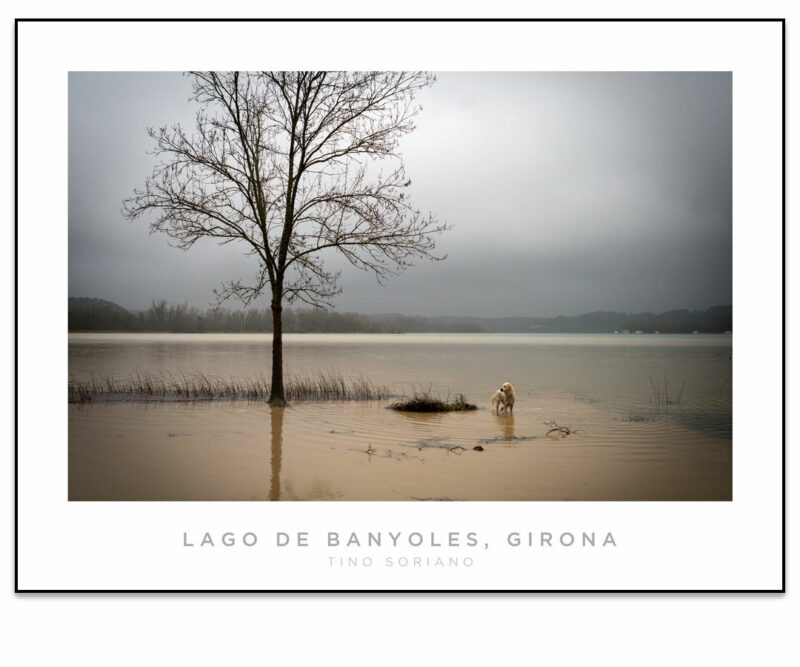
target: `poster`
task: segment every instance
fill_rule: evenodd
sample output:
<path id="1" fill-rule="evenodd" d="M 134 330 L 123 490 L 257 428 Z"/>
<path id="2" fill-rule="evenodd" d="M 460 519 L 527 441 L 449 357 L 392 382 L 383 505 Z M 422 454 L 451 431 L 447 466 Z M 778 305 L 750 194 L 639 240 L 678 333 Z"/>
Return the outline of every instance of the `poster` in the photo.
<path id="1" fill-rule="evenodd" d="M 783 584 L 782 285 L 782 24 L 778 22 L 144 22 L 18 23 L 18 296 L 17 583 L 19 590 L 440 591 L 780 590 Z M 98 120 L 125 118 L 135 100 L 114 94 L 114 86 L 155 99 L 153 80 L 172 87 L 172 73 L 193 69 L 259 71 L 266 66 L 275 71 L 398 71 L 415 67 L 438 74 L 408 139 L 424 138 L 403 153 L 419 196 L 453 228 L 442 231 L 439 248 L 450 253 L 437 269 L 476 292 L 482 285 L 458 274 L 458 229 L 491 229 L 497 242 L 484 244 L 484 259 L 505 265 L 515 254 L 543 264 L 554 278 L 549 289 L 517 285 L 510 305 L 490 291 L 500 310 L 444 311 L 440 283 L 421 280 L 403 314 L 486 314 L 485 319 L 538 314 L 513 306 L 533 300 L 547 314 L 560 312 L 542 299 L 575 274 L 660 286 L 690 276 L 682 294 L 700 293 L 730 266 L 727 287 L 736 311 L 735 330 L 664 333 L 623 326 L 605 333 L 598 357 L 564 359 L 564 331 L 520 331 L 505 350 L 470 330 L 442 343 L 405 334 L 375 333 L 400 347 L 391 354 L 375 339 L 342 342 L 331 367 L 362 371 L 352 355 L 396 360 L 387 375 L 388 396 L 353 404 L 302 400 L 276 414 L 259 395 L 256 401 L 64 401 L 63 382 L 82 383 L 73 351 L 97 334 L 69 334 L 64 297 L 95 296 L 73 292 L 82 265 L 96 271 L 95 284 L 117 280 L 130 266 L 99 261 L 97 254 L 132 257 L 142 279 L 172 280 L 162 237 L 157 261 L 143 263 L 135 248 L 83 225 L 118 184 L 93 156 L 112 153 L 120 136 Z M 673 275 L 659 276 L 642 249 L 628 251 L 638 275 L 612 270 L 584 271 L 592 256 L 562 274 L 543 249 L 565 225 L 575 247 L 599 248 L 592 231 L 622 247 L 643 219 L 663 231 L 648 248 L 684 260 Z M 674 362 L 685 374 L 660 377 L 650 366 L 634 370 L 642 400 L 629 410 L 625 390 L 614 386 L 611 409 L 573 371 L 625 377 L 624 360 L 672 345 L 705 351 Z M 426 383 L 447 401 L 464 386 L 477 411 L 420 421 L 386 411 L 385 403 Z M 457 162 L 478 154 L 488 173 L 519 161 L 503 210 L 492 187 L 479 198 L 509 221 L 477 220 L 457 204 L 492 177 L 457 172 Z M 288 332 L 286 358 L 313 378 L 313 363 L 335 347 L 329 339 Z M 699 390 L 710 372 L 716 384 L 715 420 L 696 423 L 711 390 Z M 503 412 L 488 399 L 510 379 L 519 395 Z M 681 227 L 684 205 L 712 218 L 717 226 Z M 691 249 L 713 247 L 705 273 L 691 274 Z M 501 100 L 496 118 L 476 126 L 473 107 L 485 114 L 487 98 Z M 572 224 L 587 219 L 586 204 L 606 203 L 614 216 L 595 208 L 597 227 Z M 508 148 L 492 167 L 486 145 L 499 136 Z M 383 288 L 373 287 L 363 309 L 378 314 Z M 457 196 L 425 200 L 425 181 Z M 432 375 L 392 380 L 392 374 L 423 367 Z M 528 199 L 540 220 L 513 218 Z M 298 56 L 289 46 L 301 37 L 316 46 Z M 47 156 L 47 196 L 42 196 L 42 156 Z M 403 276 L 433 275 L 415 264 Z M 184 381 L 182 363 L 164 370 Z M 538 130 L 550 118 L 556 139 Z M 290 349 L 309 340 L 306 358 Z M 570 315 L 593 311 L 576 301 Z M 459 127 L 453 105 L 471 122 Z M 686 233 L 687 245 L 665 243 Z M 449 180 L 434 175 L 447 162 Z M 406 57 L 399 45 L 420 44 Z M 527 110 L 540 124 L 524 125 Z M 257 441 L 240 436 L 263 429 Z M 509 134 L 520 137 L 516 156 Z M 143 123 L 127 130 L 144 135 Z"/>

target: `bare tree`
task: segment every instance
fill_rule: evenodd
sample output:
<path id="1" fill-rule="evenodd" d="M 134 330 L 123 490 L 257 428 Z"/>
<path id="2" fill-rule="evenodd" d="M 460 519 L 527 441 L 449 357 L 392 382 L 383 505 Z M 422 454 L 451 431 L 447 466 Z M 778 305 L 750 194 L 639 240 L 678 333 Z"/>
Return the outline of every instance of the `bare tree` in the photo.
<path id="1" fill-rule="evenodd" d="M 271 406 L 284 406 L 281 303 L 299 301 L 320 308 L 330 304 L 338 289 L 339 273 L 325 269 L 324 253 L 338 251 L 356 268 L 374 272 L 379 283 L 408 266 L 417 258 L 445 259 L 435 253 L 434 237 L 450 227 L 412 208 L 407 197 L 408 181 L 398 150 L 398 139 L 415 129 L 413 120 L 420 108 L 414 104 L 415 93 L 435 80 L 423 72 L 193 72 L 193 100 L 201 104 L 192 133 L 179 126 L 148 129 L 161 160 L 144 186 L 125 201 L 123 211 L 130 220 L 152 211 L 151 232 L 164 231 L 186 250 L 201 238 L 212 237 L 222 244 L 241 241 L 258 260 L 258 271 L 250 285 L 234 280 L 215 290 L 218 304 L 234 295 L 246 305 L 270 287 L 273 324 Z"/>

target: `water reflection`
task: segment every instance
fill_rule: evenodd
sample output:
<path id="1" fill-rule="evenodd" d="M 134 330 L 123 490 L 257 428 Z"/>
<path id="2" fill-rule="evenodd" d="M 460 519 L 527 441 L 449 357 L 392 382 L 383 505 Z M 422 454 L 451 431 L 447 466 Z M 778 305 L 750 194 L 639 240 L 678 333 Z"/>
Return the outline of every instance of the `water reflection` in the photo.
<path id="1" fill-rule="evenodd" d="M 511 415 L 494 415 L 495 423 L 501 433 L 504 440 L 509 441 L 513 441 L 515 438 L 515 419 L 512 413 Z"/>
<path id="2" fill-rule="evenodd" d="M 69 500 L 208 501 L 379 501 L 424 499 L 495 500 L 731 500 L 731 442 L 697 428 L 685 429 L 672 413 L 653 419 L 639 410 L 627 421 L 563 392 L 540 392 L 535 410 L 527 401 L 515 407 L 515 416 L 496 417 L 486 408 L 470 413 L 437 415 L 426 419 L 397 414 L 378 402 L 297 402 L 288 414 L 284 409 L 240 402 L 95 403 L 69 406 Z M 555 446 L 546 439 L 545 416 L 581 431 L 579 436 L 569 435 L 564 446 Z M 291 447 L 290 456 L 283 461 L 283 439 Z"/>
<path id="3" fill-rule="evenodd" d="M 280 501 L 280 479 L 282 454 L 283 424 L 285 407 L 270 407 L 270 414 L 271 444 L 271 475 L 269 499 L 272 501 Z"/>

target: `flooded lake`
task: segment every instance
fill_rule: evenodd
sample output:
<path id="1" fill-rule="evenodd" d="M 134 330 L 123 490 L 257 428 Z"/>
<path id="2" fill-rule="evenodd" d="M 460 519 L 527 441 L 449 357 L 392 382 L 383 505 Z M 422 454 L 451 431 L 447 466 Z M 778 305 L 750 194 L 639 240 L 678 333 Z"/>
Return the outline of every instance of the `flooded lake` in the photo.
<path id="1" fill-rule="evenodd" d="M 69 405 L 69 498 L 73 500 L 731 500 L 732 496 L 732 339 L 730 335 L 448 334 L 285 334 L 285 374 L 301 376 L 332 370 L 347 376 L 362 375 L 400 395 L 429 389 L 444 398 L 463 392 L 480 410 L 465 413 L 409 414 L 386 409 L 390 401 L 293 402 L 287 409 L 274 409 L 259 401 L 125 401 L 78 403 Z M 123 382 L 135 375 L 203 376 L 225 380 L 269 377 L 270 334 L 69 334 L 69 379 L 109 378 Z M 491 394 L 506 380 L 514 385 L 517 397 L 513 416 L 497 416 L 488 408 Z M 548 434 L 551 421 L 571 429 L 567 437 Z"/>

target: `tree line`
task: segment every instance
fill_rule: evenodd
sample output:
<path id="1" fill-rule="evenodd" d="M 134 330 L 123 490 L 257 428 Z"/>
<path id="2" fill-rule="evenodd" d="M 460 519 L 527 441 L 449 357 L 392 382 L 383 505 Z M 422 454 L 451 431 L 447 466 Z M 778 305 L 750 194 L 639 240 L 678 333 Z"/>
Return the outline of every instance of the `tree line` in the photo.
<path id="1" fill-rule="evenodd" d="M 146 311 L 129 311 L 111 302 L 100 299 L 79 298 L 69 297 L 69 331 L 149 332 L 200 333 L 211 332 L 242 333 L 271 333 L 273 322 L 270 308 L 252 308 L 241 310 L 213 307 L 203 310 L 185 303 L 171 304 L 164 300 L 154 301 Z M 284 332 L 318 332 L 333 333 L 352 332 L 377 333 L 385 331 L 384 327 L 362 314 L 330 312 L 310 309 L 288 309 L 284 311 L 283 322 Z"/>
<path id="2" fill-rule="evenodd" d="M 506 318 L 440 317 L 409 316 L 398 314 L 369 315 L 347 312 L 342 313 L 317 309 L 285 309 L 283 317 L 284 330 L 291 333 L 610 333 L 617 330 L 669 333 L 721 333 L 732 330 L 732 306 L 716 306 L 702 311 L 678 310 L 660 314 L 599 312 L 570 317 L 535 318 L 523 317 Z M 211 332 L 236 333 L 272 333 L 273 314 L 269 308 L 234 310 L 218 307 L 202 309 L 183 303 L 169 303 L 164 299 L 154 300 L 148 310 L 131 311 L 107 300 L 82 297 L 69 297 L 69 331 L 206 333 Z"/>

